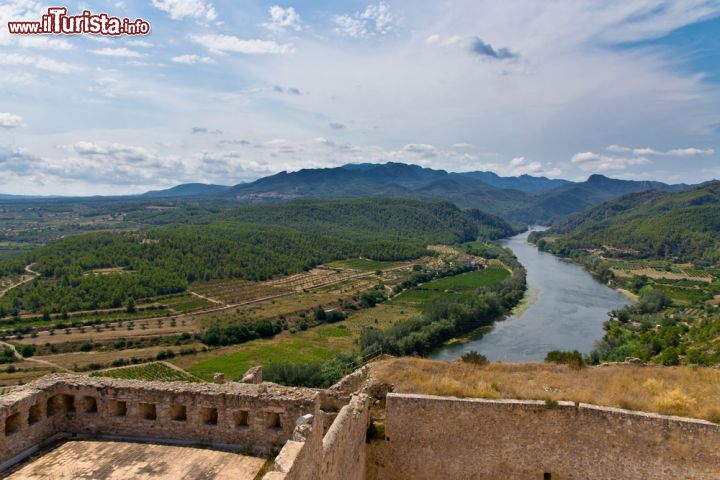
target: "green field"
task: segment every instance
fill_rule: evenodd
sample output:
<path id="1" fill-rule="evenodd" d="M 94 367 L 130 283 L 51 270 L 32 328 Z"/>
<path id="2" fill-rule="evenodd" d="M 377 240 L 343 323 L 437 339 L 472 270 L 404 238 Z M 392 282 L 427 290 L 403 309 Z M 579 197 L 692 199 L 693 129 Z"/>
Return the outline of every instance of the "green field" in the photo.
<path id="1" fill-rule="evenodd" d="M 695 304 L 704 302 L 712 297 L 706 290 L 697 288 L 684 288 L 661 284 L 656 284 L 655 288 L 660 290 L 673 300 L 675 302 L 681 304 Z"/>
<path id="2" fill-rule="evenodd" d="M 490 267 L 485 269 L 436 280 L 406 291 L 389 301 L 370 308 L 351 313 L 346 321 L 332 325 L 326 325 L 294 333 L 285 331 L 272 338 L 254 340 L 243 344 L 174 359 L 174 363 L 202 379 L 211 380 L 215 372 L 223 372 L 229 380 L 239 379 L 251 366 L 281 362 L 300 363 L 321 363 L 331 359 L 338 353 L 351 351 L 363 327 L 373 326 L 384 329 L 395 323 L 422 314 L 418 307 L 437 297 L 466 298 L 474 294 L 475 290 L 481 287 L 494 285 L 509 276 L 509 272 L 502 267 Z"/>
<path id="3" fill-rule="evenodd" d="M 402 265 L 404 263 L 402 262 L 376 261 L 367 259 L 357 258 L 331 262 L 324 265 L 331 268 L 351 269 L 353 270 L 368 271 L 382 270 L 384 269 L 391 268 Z"/>
<path id="4" fill-rule="evenodd" d="M 444 278 L 427 283 L 406 291 L 394 298 L 391 302 L 395 303 L 413 305 L 423 305 L 428 303 L 439 296 L 457 298 L 471 295 L 479 288 L 492 286 L 508 277 L 510 274 L 505 268 L 493 266 L 485 269 Z"/>
<path id="5" fill-rule="evenodd" d="M 499 267 L 490 267 L 485 269 L 443 278 L 423 285 L 417 288 L 424 290 L 431 290 L 448 291 L 460 293 L 465 293 L 484 287 L 492 286 L 508 277 L 511 274 L 506 270 Z"/>
<path id="6" fill-rule="evenodd" d="M 308 363 L 320 363 L 332 359 L 338 352 L 349 351 L 352 347 L 352 333 L 343 325 L 334 325 L 312 328 L 314 329 L 292 333 L 285 331 L 273 338 L 254 340 L 241 345 L 225 348 L 233 353 L 218 355 L 217 351 L 210 353 L 212 357 L 201 361 L 187 368 L 190 373 L 203 379 L 211 380 L 216 372 L 223 372 L 229 380 L 237 380 L 250 368 L 256 365 L 266 366 L 275 362 Z M 185 359 L 179 359 L 178 363 Z"/>
<path id="7" fill-rule="evenodd" d="M 149 363 L 147 364 L 129 367 L 124 367 L 91 373 L 91 376 L 150 381 L 166 381 L 201 382 L 198 378 L 192 375 L 171 367 L 163 363 Z"/>
<path id="8" fill-rule="evenodd" d="M 159 303 L 170 308 L 176 312 L 183 313 L 190 311 L 209 308 L 215 305 L 213 303 L 201 298 L 190 295 L 180 295 L 182 296 L 170 297 L 158 300 Z"/>

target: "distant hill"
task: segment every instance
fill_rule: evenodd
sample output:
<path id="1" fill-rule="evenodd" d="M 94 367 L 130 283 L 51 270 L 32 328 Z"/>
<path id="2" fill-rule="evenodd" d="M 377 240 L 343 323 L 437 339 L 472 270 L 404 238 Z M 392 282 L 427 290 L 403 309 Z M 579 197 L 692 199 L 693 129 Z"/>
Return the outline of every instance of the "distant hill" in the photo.
<path id="1" fill-rule="evenodd" d="M 627 193 L 655 189 L 675 191 L 688 187 L 683 185 L 672 186 L 657 182 L 645 182 L 611 179 L 601 175 L 593 175 L 585 182 L 576 183 L 527 176 L 515 177 L 500 177 L 486 172 L 452 173 L 399 163 L 348 165 L 336 168 L 306 169 L 291 173 L 283 172 L 246 184 L 238 185 L 220 193 L 242 203 L 271 202 L 297 198 L 350 198 L 374 196 L 387 196 L 450 201 L 463 208 L 476 208 L 516 223 L 547 223 L 559 217 L 578 212 Z M 517 189 L 502 187 L 496 185 L 515 185 Z"/>
<path id="2" fill-rule="evenodd" d="M 279 203 L 254 205 L 230 210 L 221 217 L 233 223 L 252 224 L 274 224 L 318 235 L 332 234 L 341 237 L 357 237 L 361 235 L 377 236 L 381 231 L 385 235 L 399 240 L 426 243 L 436 242 L 440 239 L 446 243 L 476 239 L 494 239 L 511 235 L 516 232 L 509 224 L 500 218 L 474 209 L 461 210 L 449 202 L 427 202 L 409 199 L 387 198 L 363 198 L 352 200 L 315 200 L 305 199 Z"/>
<path id="3" fill-rule="evenodd" d="M 720 261 L 720 182 L 714 181 L 680 192 L 671 192 L 655 190 L 630 194 L 596 206 L 555 225 L 552 230 L 564 236 L 547 245 L 548 250 L 568 254 L 575 250 L 610 246 L 621 250 L 620 255 L 654 258 L 665 258 L 696 263 L 711 264 Z"/>
<path id="4" fill-rule="evenodd" d="M 659 182 L 612 179 L 601 175 L 593 175 L 585 182 L 575 182 L 523 175 L 516 177 L 502 177 L 490 172 L 455 173 L 407 164 L 390 162 L 383 164 L 353 164 L 332 168 L 306 169 L 294 172 L 282 172 L 250 182 L 230 187 L 197 183 L 184 184 L 165 190 L 151 191 L 141 195 L 114 197 L 74 198 L 75 201 L 98 201 L 102 200 L 147 201 L 158 199 L 176 200 L 191 199 L 207 203 L 216 203 L 218 207 L 259 203 L 275 203 L 292 199 L 348 199 L 370 197 L 403 198 L 430 201 L 449 201 L 462 208 L 478 209 L 509 221 L 516 227 L 530 223 L 547 224 L 625 194 L 649 190 L 678 191 L 686 189 L 687 185 L 669 185 Z"/>
<path id="5" fill-rule="evenodd" d="M 544 177 L 536 177 L 525 174 L 515 177 L 502 177 L 493 172 L 488 172 L 478 171 L 472 172 L 459 173 L 461 175 L 481 181 L 487 184 L 498 188 L 519 190 L 528 193 L 538 193 L 565 185 L 574 183 L 563 179 L 551 179 Z"/>
<path id="6" fill-rule="evenodd" d="M 653 181 L 639 181 L 614 179 L 601 175 L 596 174 L 591 176 L 584 182 L 565 185 L 542 193 L 536 196 L 536 201 L 531 210 L 520 213 L 526 217 L 541 217 L 545 214 L 550 214 L 545 218 L 561 217 L 585 210 L 601 203 L 629 193 L 641 192 L 649 190 L 678 191 L 688 188 L 688 185 L 670 185 Z"/>
<path id="7" fill-rule="evenodd" d="M 228 186 L 208 184 L 198 183 L 190 183 L 186 184 L 183 184 L 164 190 L 149 191 L 139 196 L 152 198 L 169 197 L 203 196 L 206 195 L 217 194 L 230 188 Z"/>

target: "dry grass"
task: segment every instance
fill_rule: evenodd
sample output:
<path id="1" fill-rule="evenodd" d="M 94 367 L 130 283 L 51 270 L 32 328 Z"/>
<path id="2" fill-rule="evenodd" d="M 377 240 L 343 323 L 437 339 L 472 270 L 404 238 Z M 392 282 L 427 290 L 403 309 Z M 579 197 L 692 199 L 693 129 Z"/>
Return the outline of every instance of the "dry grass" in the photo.
<path id="1" fill-rule="evenodd" d="M 720 369 L 684 367 L 645 367 L 620 365 L 575 369 L 562 365 L 535 363 L 516 364 L 506 363 L 494 363 L 483 366 L 475 366 L 458 361 L 452 362 L 436 361 L 406 357 L 379 362 L 373 365 L 374 376 L 381 382 L 394 384 L 398 392 L 462 397 L 566 400 L 633 410 L 700 418 L 720 423 L 720 406 L 717 401 L 720 396 Z"/>

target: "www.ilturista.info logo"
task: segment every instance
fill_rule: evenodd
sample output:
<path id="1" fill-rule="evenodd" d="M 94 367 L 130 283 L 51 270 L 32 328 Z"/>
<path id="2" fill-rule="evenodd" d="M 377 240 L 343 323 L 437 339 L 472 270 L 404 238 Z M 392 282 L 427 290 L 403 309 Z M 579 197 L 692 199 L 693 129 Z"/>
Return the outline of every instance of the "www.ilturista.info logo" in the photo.
<path id="1" fill-rule="evenodd" d="M 40 21 L 8 21 L 8 29 L 11 34 L 29 35 L 36 34 L 63 34 L 67 35 L 82 34 L 90 34 L 114 36 L 127 35 L 148 35 L 150 31 L 150 23 L 142 19 L 133 20 L 111 16 L 105 13 L 94 14 L 86 9 L 81 15 L 67 16 L 68 9 L 64 7 L 52 7 L 47 9 L 47 14 L 43 15 Z"/>

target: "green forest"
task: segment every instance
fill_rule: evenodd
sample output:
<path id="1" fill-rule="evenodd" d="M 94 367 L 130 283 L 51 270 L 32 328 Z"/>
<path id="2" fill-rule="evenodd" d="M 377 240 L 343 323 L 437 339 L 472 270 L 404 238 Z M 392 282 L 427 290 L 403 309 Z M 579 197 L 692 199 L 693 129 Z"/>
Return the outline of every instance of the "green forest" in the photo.
<path id="1" fill-rule="evenodd" d="M 234 278 L 260 281 L 309 269 L 324 262 L 359 257 L 375 260 L 407 260 L 427 254 L 426 245 L 433 243 L 456 243 L 479 239 L 495 238 L 513 232 L 512 228 L 500 219 L 474 211 L 463 211 L 448 202 L 432 203 L 410 200 L 363 199 L 347 201 L 302 201 L 271 205 L 251 206 L 213 212 L 205 208 L 194 211 L 189 207 L 181 212 L 164 210 L 155 221 L 163 225 L 133 231 L 88 233 L 67 237 L 19 256 L 0 262 L 0 274 L 21 273 L 28 264 L 41 276 L 29 283 L 9 291 L 0 301 L 0 314 L 16 313 L 20 311 L 38 312 L 45 309 L 55 312 L 124 306 L 129 298 L 142 299 L 158 295 L 184 291 L 190 282 Z M 168 223 L 171 218 L 175 220 L 192 218 L 192 222 Z M 99 269 L 119 269 L 110 273 L 93 272 Z"/>
<path id="2" fill-rule="evenodd" d="M 677 193 L 650 191 L 628 195 L 592 208 L 555 225 L 550 232 L 536 235 L 536 240 L 553 233 L 562 235 L 554 242 L 539 242 L 538 246 L 550 252 L 566 256 L 580 249 L 596 249 L 609 246 L 621 250 L 612 252 L 613 256 L 621 256 L 629 258 L 659 258 L 682 262 L 691 262 L 701 266 L 710 266 L 720 262 L 720 182 L 714 181 L 689 190 Z"/>

